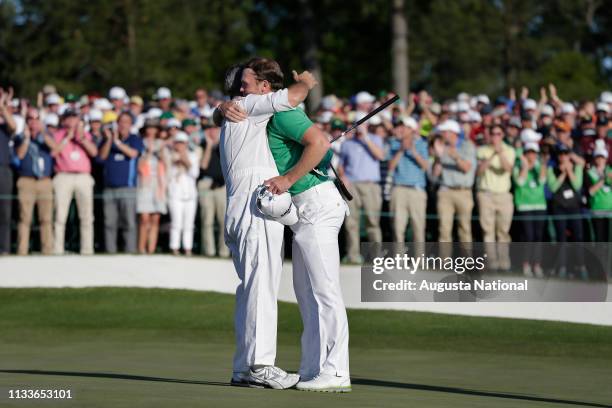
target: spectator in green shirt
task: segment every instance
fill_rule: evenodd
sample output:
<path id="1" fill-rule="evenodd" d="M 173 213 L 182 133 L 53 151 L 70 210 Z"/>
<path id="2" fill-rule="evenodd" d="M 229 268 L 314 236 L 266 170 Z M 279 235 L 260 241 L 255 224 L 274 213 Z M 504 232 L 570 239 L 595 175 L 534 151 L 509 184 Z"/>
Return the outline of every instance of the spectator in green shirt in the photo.
<path id="1" fill-rule="evenodd" d="M 533 276 L 544 277 L 540 262 L 541 256 L 541 246 L 537 244 L 542 242 L 546 212 L 547 207 L 544 188 L 546 183 L 547 171 L 546 160 L 539 161 L 540 148 L 537 142 L 525 143 L 517 165 L 513 168 L 514 201 L 517 214 L 519 218 L 522 232 L 521 241 L 525 242 L 536 243 L 535 245 L 526 245 L 523 260 L 523 273 L 529 277 Z"/>
<path id="2" fill-rule="evenodd" d="M 594 165 L 588 170 L 586 180 L 589 186 L 588 190 L 590 199 L 589 204 L 594 217 L 592 221 L 596 242 L 609 242 L 610 238 L 610 218 L 612 215 L 612 167 L 607 164 L 609 154 L 605 145 L 598 145 L 594 151 Z"/>

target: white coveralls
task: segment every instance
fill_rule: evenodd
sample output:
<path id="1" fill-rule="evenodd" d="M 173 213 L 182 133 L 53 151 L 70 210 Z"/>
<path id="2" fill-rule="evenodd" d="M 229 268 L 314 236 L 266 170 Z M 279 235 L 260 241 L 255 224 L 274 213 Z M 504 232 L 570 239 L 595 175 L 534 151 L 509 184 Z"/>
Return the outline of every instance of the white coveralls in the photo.
<path id="1" fill-rule="evenodd" d="M 302 350 L 299 374 L 304 379 L 309 379 L 321 373 L 342 376 L 349 376 L 348 322 L 340 285 L 339 274 L 340 265 L 338 235 L 345 217 L 348 213 L 348 207 L 332 181 L 327 181 L 293 196 L 292 200 L 299 212 L 299 222 L 290 227 L 294 233 L 292 248 L 293 283 L 303 322 L 304 328 L 301 340 Z"/>
<path id="2" fill-rule="evenodd" d="M 266 180 L 279 175 L 268 145 L 266 127 L 273 113 L 293 109 L 289 103 L 287 88 L 267 95 L 249 95 L 236 101 L 248 114 L 248 119 L 238 123 L 225 121 L 220 136 L 221 164 L 227 192 L 227 207 L 225 219 L 225 242 L 230 250 L 236 271 L 241 282 L 236 291 L 235 325 L 236 349 L 233 365 L 233 372 L 244 372 L 254 365 L 274 365 L 276 354 L 277 316 L 277 297 L 282 269 L 282 258 L 284 225 L 261 216 L 255 208 L 255 189 Z"/>

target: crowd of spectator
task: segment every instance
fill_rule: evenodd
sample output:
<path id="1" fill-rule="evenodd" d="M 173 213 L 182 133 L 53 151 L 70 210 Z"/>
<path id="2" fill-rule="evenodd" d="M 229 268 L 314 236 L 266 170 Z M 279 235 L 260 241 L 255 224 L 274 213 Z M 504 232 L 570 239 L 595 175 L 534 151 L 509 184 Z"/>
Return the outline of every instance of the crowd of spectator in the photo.
<path id="1" fill-rule="evenodd" d="M 482 242 L 609 241 L 612 210 L 612 178 L 610 150 L 612 142 L 612 92 L 603 92 L 596 101 L 562 102 L 554 85 L 541 89 L 538 100 L 530 98 L 527 88 L 491 100 L 488 96 L 462 93 L 452 100 L 437 102 L 425 91 L 410 95 L 332 144 L 338 173 L 354 196 L 345 224 L 346 262 L 361 262 L 359 247 L 364 232 L 369 242 L 396 241 Z M 42 254 L 64 253 L 66 222 L 73 197 L 77 205 L 81 254 L 102 250 L 115 254 L 121 242 L 125 253 L 149 253 L 156 252 L 162 223 L 169 218 L 169 251 L 191 254 L 199 204 L 201 252 L 208 256 L 229 256 L 223 241 L 225 194 L 219 154 L 220 129 L 211 122 L 215 107 L 225 96 L 197 88 L 192 101 L 173 97 L 171 90 L 162 86 L 148 101 L 117 86 L 110 89 L 107 96 L 59 94 L 53 85 L 46 85 L 35 102 L 16 97 L 10 88 L 0 90 L 0 253 L 10 252 L 11 220 L 17 222 L 17 254 L 28 254 L 33 214 L 36 205 Z M 348 99 L 326 95 L 312 119 L 332 138 L 394 94 L 360 92 Z M 540 264 L 525 260 L 525 273 L 541 274 Z M 18 212 L 11 218 L 11 199 L 16 189 Z M 498 268 L 509 269 L 508 258 L 499 253 Z"/>

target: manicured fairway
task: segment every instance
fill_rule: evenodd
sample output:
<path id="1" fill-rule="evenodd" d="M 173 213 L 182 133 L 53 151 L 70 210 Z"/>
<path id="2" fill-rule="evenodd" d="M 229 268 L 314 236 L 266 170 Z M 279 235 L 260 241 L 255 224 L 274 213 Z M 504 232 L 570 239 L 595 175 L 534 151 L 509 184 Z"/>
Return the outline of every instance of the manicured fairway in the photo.
<path id="1" fill-rule="evenodd" d="M 442 315 L 423 313 L 353 310 L 349 312 L 353 390 L 351 394 L 333 395 L 287 391 L 244 389 L 228 386 L 233 348 L 232 314 L 234 297 L 212 293 L 170 290 L 100 288 L 96 289 L 0 289 L 0 407 L 73 406 L 78 407 L 363 407 L 528 407 L 609 406 L 612 402 L 612 328 L 561 323 Z M 291 371 L 298 370 L 300 321 L 296 305 L 280 304 L 278 365 Z M 40 401 L 8 400 L 8 389 L 71 389 L 73 400 Z"/>

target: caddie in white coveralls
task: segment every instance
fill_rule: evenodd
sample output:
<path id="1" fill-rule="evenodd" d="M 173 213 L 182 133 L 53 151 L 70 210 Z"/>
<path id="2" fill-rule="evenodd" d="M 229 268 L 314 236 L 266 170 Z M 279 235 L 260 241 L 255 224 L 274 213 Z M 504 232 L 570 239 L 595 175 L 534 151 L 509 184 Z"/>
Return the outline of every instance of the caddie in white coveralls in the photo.
<path id="1" fill-rule="evenodd" d="M 293 264 L 293 283 L 304 326 L 302 337 L 302 355 L 299 373 L 301 377 L 296 389 L 308 391 L 343 392 L 351 391 L 349 368 L 348 323 L 339 280 L 339 261 L 338 233 L 348 211 L 348 207 L 335 186 L 325 175 L 332 154 L 328 139 L 308 118 L 301 109 L 275 113 L 268 125 L 268 143 L 280 175 L 265 181 L 268 191 L 275 194 L 291 193 L 294 206 L 298 207 L 299 221 L 290 226 L 294 233 L 292 250 Z M 228 120 L 239 121 L 245 116 L 239 116 L 239 107 L 234 106 L 223 113 Z M 264 69 L 259 75 L 264 78 L 268 76 L 274 89 L 281 88 Z"/>
<path id="2" fill-rule="evenodd" d="M 232 384 L 281 389 L 293 387 L 298 381 L 299 375 L 289 374 L 275 366 L 277 325 L 277 297 L 282 269 L 282 253 L 284 224 L 265 218 L 255 209 L 255 190 L 266 180 L 279 174 L 267 142 L 266 126 L 273 113 L 292 109 L 304 100 L 310 89 L 317 84 L 308 72 L 293 77 L 298 81 L 288 89 L 283 89 L 271 94 L 269 85 L 255 77 L 250 69 L 235 68 L 227 73 L 226 84 L 231 96 L 235 97 L 239 92 L 248 93 L 244 88 L 255 87 L 255 92 L 269 91 L 264 94 L 250 94 L 243 98 L 235 98 L 231 101 L 248 113 L 248 119 L 237 123 L 223 122 L 220 139 L 221 164 L 227 191 L 227 205 L 225 223 L 225 238 L 240 280 L 236 293 L 235 325 L 236 349 L 233 365 Z"/>

